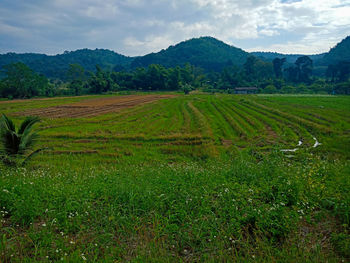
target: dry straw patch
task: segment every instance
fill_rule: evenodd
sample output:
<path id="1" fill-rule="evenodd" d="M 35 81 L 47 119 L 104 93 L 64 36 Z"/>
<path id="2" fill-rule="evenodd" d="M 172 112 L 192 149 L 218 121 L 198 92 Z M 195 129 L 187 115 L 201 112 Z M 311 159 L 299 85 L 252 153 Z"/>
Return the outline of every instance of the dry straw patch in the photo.
<path id="1" fill-rule="evenodd" d="M 16 113 L 19 115 L 30 116 L 36 116 L 52 118 L 70 118 L 87 117 L 96 116 L 112 112 L 120 111 L 119 110 L 136 106 L 157 101 L 161 99 L 172 98 L 176 95 L 130 95 L 128 96 L 120 96 L 87 100 L 70 104 L 51 107 L 46 108 L 34 109 Z"/>

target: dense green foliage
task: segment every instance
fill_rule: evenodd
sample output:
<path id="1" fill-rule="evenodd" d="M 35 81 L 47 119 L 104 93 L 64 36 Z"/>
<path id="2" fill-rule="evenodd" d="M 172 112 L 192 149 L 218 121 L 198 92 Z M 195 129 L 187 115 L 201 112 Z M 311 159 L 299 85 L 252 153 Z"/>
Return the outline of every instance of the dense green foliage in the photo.
<path id="1" fill-rule="evenodd" d="M 184 85 L 189 85 L 190 89 L 200 89 L 211 92 L 223 92 L 234 93 L 235 87 L 257 87 L 260 93 L 311 93 L 334 94 L 350 94 L 350 61 L 348 57 L 349 38 L 345 39 L 325 55 L 303 56 L 295 55 L 291 56 L 274 53 L 256 53 L 257 57 L 210 37 L 203 37 L 182 42 L 159 52 L 136 58 L 129 58 L 107 50 L 89 50 L 85 49 L 54 56 L 44 56 L 33 54 L 18 55 L 14 54 L 0 55 L 0 66 L 7 62 L 20 60 L 32 65 L 32 69 L 22 63 L 16 63 L 3 66 L 3 78 L 0 82 L 0 97 L 7 98 L 25 98 L 45 96 L 92 94 L 97 94 L 127 90 L 160 91 L 184 90 Z M 50 82 L 42 75 L 37 75 L 35 71 L 44 73 L 50 77 Z"/>
<path id="2" fill-rule="evenodd" d="M 44 118 L 40 124 L 40 145 L 53 149 L 36 156 L 26 168 L 9 169 L 1 166 L 0 181 L 0 258 L 1 262 L 45 262 L 62 260 L 68 262 L 207 262 L 347 262 L 349 258 L 350 193 L 349 134 L 350 125 L 349 96 L 283 96 L 179 95 L 174 98 L 89 118 Z M 63 99 L 59 98 L 0 103 L 0 111 L 12 116 L 22 111 L 96 99 L 96 95 Z M 280 152 L 295 147 L 299 148 L 296 152 Z M 315 135 L 321 144 L 313 148 Z M 16 123 L 21 121 L 22 117 L 15 117 Z M 304 143 L 297 147 L 298 140 Z M 110 96 L 99 96 L 104 99 Z"/>
<path id="3" fill-rule="evenodd" d="M 339 43 L 334 47 L 327 53 L 325 54 L 323 58 L 322 63 L 326 65 L 335 64 L 340 61 L 350 61 L 350 36 L 348 36 Z"/>
<path id="4" fill-rule="evenodd" d="M 0 97 L 11 98 L 30 98 L 36 96 L 49 96 L 53 95 L 53 91 L 50 87 L 47 78 L 44 76 L 36 73 L 26 65 L 20 62 L 11 64 L 4 66 L 4 70 L 5 76 L 0 82 Z"/>
<path id="5" fill-rule="evenodd" d="M 57 92 L 66 95 L 97 94 L 127 90 L 158 91 L 174 91 L 183 89 L 183 85 L 188 85 L 194 88 L 199 88 L 204 80 L 204 76 L 201 70 L 188 64 L 182 68 L 178 67 L 174 68 L 166 68 L 160 65 L 151 65 L 146 68 L 137 68 L 136 70 L 127 72 L 125 71 L 116 72 L 104 71 L 97 65 L 95 73 L 89 72 L 90 77 L 86 77 L 84 69 L 78 65 L 71 65 L 69 73 L 71 75 L 75 75 L 75 77 L 69 77 L 70 81 L 65 89 L 57 90 Z"/>

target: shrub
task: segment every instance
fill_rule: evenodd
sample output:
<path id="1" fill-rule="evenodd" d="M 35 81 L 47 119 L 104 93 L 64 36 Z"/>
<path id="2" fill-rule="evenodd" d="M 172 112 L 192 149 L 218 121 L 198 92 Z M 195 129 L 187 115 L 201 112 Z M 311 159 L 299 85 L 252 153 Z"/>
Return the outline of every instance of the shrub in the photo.
<path id="1" fill-rule="evenodd" d="M 10 165 L 16 165 L 18 160 L 24 158 L 21 163 L 23 164 L 34 154 L 40 151 L 41 149 L 34 151 L 27 155 L 28 151 L 32 150 L 38 136 L 36 132 L 33 131 L 33 125 L 40 121 L 38 117 L 28 117 L 23 121 L 17 130 L 12 120 L 3 114 L 0 120 L 0 147 L 1 158 L 5 164 Z"/>

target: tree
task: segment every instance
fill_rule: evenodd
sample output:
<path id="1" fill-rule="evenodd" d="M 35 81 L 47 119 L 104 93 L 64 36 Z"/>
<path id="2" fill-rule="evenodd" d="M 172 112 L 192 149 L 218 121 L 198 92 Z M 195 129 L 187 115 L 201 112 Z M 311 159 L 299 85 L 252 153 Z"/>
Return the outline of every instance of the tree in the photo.
<path id="1" fill-rule="evenodd" d="M 166 71 L 164 67 L 160 65 L 152 64 L 148 67 L 147 72 L 147 78 L 148 88 L 152 90 L 165 90 L 166 88 L 166 76 L 165 71 Z"/>
<path id="2" fill-rule="evenodd" d="M 276 90 L 275 86 L 271 85 L 268 85 L 263 91 L 263 93 L 272 94 L 277 93 L 277 88 Z"/>
<path id="3" fill-rule="evenodd" d="M 30 98 L 34 96 L 45 96 L 49 87 L 48 79 L 44 76 L 36 73 L 26 65 L 20 62 L 4 66 L 4 72 L 6 76 L 2 81 L 0 92 L 1 97 L 26 98 Z"/>
<path id="4" fill-rule="evenodd" d="M 350 61 L 340 61 L 337 66 L 339 74 L 339 81 L 342 82 L 346 81 L 349 77 L 350 73 Z"/>
<path id="5" fill-rule="evenodd" d="M 339 61 L 337 64 L 333 65 L 329 65 L 326 74 L 326 76 L 331 79 L 332 82 L 343 82 L 347 81 L 350 75 L 350 61 Z"/>
<path id="6" fill-rule="evenodd" d="M 313 65 L 313 61 L 307 56 L 301 56 L 303 57 L 299 57 L 296 61 L 295 64 L 298 70 L 298 80 L 299 82 L 310 83 L 310 77 L 312 73 Z"/>
<path id="7" fill-rule="evenodd" d="M 249 56 L 251 57 L 248 57 L 246 62 L 243 66 L 247 81 L 250 82 L 255 85 L 260 80 L 264 80 L 269 79 L 273 77 L 273 66 L 271 62 L 264 62 L 264 61 L 253 56 Z"/>
<path id="8" fill-rule="evenodd" d="M 273 61 L 273 67 L 276 78 L 282 78 L 283 74 L 282 73 L 282 67 L 285 62 L 286 62 L 286 58 L 279 59 L 281 58 L 275 58 Z"/>
<path id="9" fill-rule="evenodd" d="M 256 57 L 252 56 L 251 56 L 249 57 L 248 57 L 244 65 L 243 65 L 246 76 L 247 74 L 248 80 L 250 80 L 256 79 L 256 74 L 255 65 L 258 60 Z"/>
<path id="10" fill-rule="evenodd" d="M 192 88 L 189 84 L 185 84 L 182 88 L 185 95 L 189 94 L 192 90 Z"/>
<path id="11" fill-rule="evenodd" d="M 294 66 L 291 66 L 285 69 L 286 75 L 286 77 L 287 81 L 294 82 L 294 83 L 298 82 L 299 76 L 299 70 L 298 68 Z"/>
<path id="12" fill-rule="evenodd" d="M 110 73 L 108 72 L 103 71 L 97 64 L 96 67 L 96 74 L 91 73 L 91 76 L 88 82 L 88 84 L 90 87 L 90 93 L 97 94 L 101 94 L 101 93 L 114 90 L 115 87 Z"/>
<path id="13" fill-rule="evenodd" d="M 22 161 L 22 165 L 31 157 L 36 153 L 37 153 L 43 149 L 36 150 L 31 152 L 27 157 L 26 155 L 30 149 L 31 151 L 38 137 L 37 133 L 32 129 L 34 124 L 38 123 L 41 120 L 37 117 L 28 117 L 22 122 L 20 126 L 17 130 L 12 120 L 3 114 L 0 120 L 0 140 L 1 146 L 0 150 L 1 154 L 1 158 L 5 164 L 16 165 L 19 158 L 22 157 L 26 158 Z"/>
<path id="14" fill-rule="evenodd" d="M 70 64 L 67 73 L 67 78 L 70 82 L 68 86 L 69 89 L 73 91 L 74 95 L 80 95 L 83 93 L 83 89 L 85 84 L 86 77 L 85 72 L 85 70 L 81 65 L 77 64 Z"/>
<path id="15" fill-rule="evenodd" d="M 179 89 L 180 81 L 180 71 L 179 67 L 175 67 L 177 68 L 172 68 L 168 70 L 168 74 L 167 87 L 168 90 L 177 90 Z"/>

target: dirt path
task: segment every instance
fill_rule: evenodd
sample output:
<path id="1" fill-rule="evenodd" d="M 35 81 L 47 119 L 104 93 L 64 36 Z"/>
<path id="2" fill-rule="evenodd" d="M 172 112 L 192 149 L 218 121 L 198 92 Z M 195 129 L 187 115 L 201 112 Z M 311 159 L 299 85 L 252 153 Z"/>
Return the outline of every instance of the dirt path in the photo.
<path id="1" fill-rule="evenodd" d="M 36 116 L 52 118 L 71 118 L 86 117 L 95 116 L 107 113 L 119 111 L 119 110 L 153 102 L 162 99 L 175 97 L 175 95 L 131 95 L 127 96 L 120 96 L 87 100 L 70 104 L 63 105 L 45 108 L 33 109 L 17 113 L 18 115 L 31 116 Z"/>

